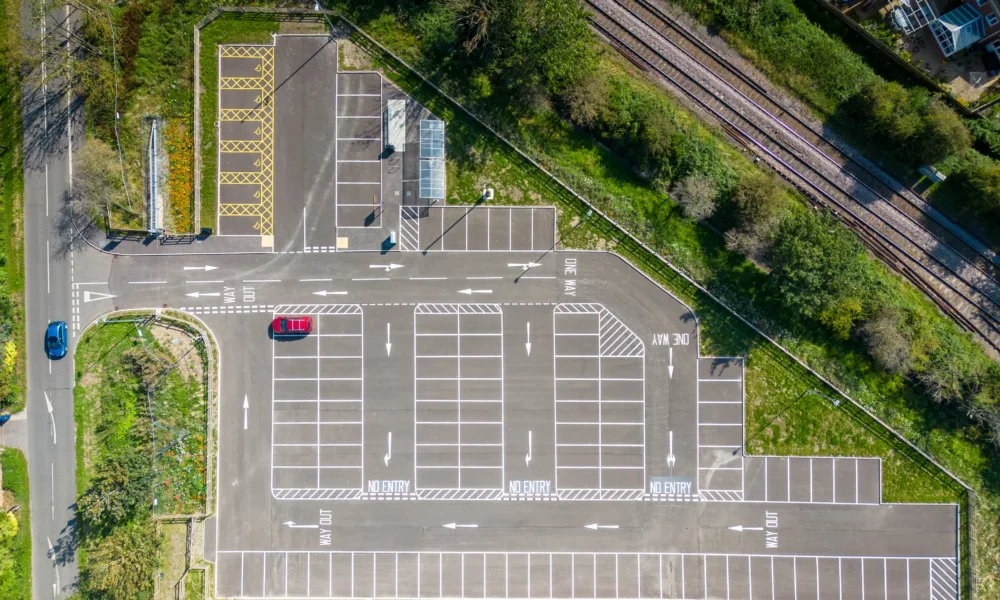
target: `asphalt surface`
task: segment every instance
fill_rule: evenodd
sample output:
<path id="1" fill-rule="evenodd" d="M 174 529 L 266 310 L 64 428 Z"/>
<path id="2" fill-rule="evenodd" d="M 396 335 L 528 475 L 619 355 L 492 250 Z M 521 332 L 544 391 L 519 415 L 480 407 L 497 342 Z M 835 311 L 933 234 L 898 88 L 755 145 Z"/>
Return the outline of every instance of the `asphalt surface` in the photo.
<path id="1" fill-rule="evenodd" d="M 955 597 L 957 510 L 953 505 L 880 505 L 880 467 L 875 460 L 742 457 L 742 360 L 697 356 L 697 324 L 692 312 L 614 255 L 601 253 L 405 252 L 184 257 L 119 257 L 102 292 L 115 297 L 83 305 L 88 312 L 130 307 L 178 307 L 202 318 L 218 338 L 222 365 L 217 532 L 218 592 L 221 596 L 393 596 L 403 596 L 577 597 L 771 597 L 905 597 Z M 316 330 L 304 338 L 273 336 L 267 327 L 275 314 L 311 314 Z M 219 267 L 204 274 L 189 268 L 206 265 Z"/>
<path id="2" fill-rule="evenodd" d="M 63 597 L 74 590 L 78 577 L 75 528 L 75 452 L 72 390 L 74 383 L 72 348 L 79 330 L 79 317 L 73 297 L 72 276 L 79 245 L 74 216 L 68 211 L 67 197 L 71 175 L 72 152 L 78 149 L 83 138 L 82 108 L 58 76 L 63 56 L 57 52 L 50 56 L 44 68 L 29 74 L 23 89 L 22 104 L 24 124 L 25 226 L 27 369 L 28 462 L 31 485 L 33 598 Z M 67 29 L 78 26 L 80 15 L 61 5 L 45 18 L 45 28 L 31 16 L 28 4 L 22 5 L 22 27 L 29 39 L 64 37 Z M 65 320 L 70 326 L 71 353 L 61 360 L 48 361 L 44 348 L 45 325 L 54 320 Z M 94 255 L 94 266 L 110 263 L 110 257 Z"/>
<path id="3" fill-rule="evenodd" d="M 310 107 L 276 107 L 275 145 L 300 158 L 294 166 L 276 158 L 272 204 L 251 215 L 229 215 L 221 224 L 274 221 L 273 239 L 259 229 L 244 237 L 213 237 L 206 240 L 110 240 L 116 256 L 74 249 L 67 260 L 41 251 L 47 230 L 37 169 L 27 171 L 29 298 L 45 298 L 46 313 L 29 311 L 29 331 L 41 331 L 51 314 L 69 314 L 73 332 L 115 308 L 180 309 L 202 320 L 217 338 L 220 366 L 217 513 L 205 539 L 218 597 L 763 598 L 957 599 L 958 514 L 956 505 L 882 505 L 879 461 L 849 458 L 743 457 L 744 365 L 740 357 L 699 357 L 697 316 L 614 254 L 555 251 L 554 211 L 497 207 L 416 207 L 400 202 L 400 252 L 337 252 L 326 242 L 318 253 L 308 235 L 328 240 L 331 208 L 328 189 L 330 153 L 316 153 L 306 126 L 321 107 Z M 47 406 L 29 389 L 35 547 L 61 539 L 60 577 L 71 578 L 73 477 L 71 362 L 55 363 L 51 378 L 37 348 L 29 345 L 29 380 L 50 395 L 58 440 L 50 433 Z M 304 35 L 278 39 L 277 74 L 326 56 L 330 47 Z M 281 314 L 309 314 L 315 330 L 304 338 L 275 335 L 268 324 Z M 275 82 L 282 104 L 329 93 L 329 84 L 297 85 L 294 75 Z M 35 552 L 36 597 L 43 598 L 56 580 L 52 560 Z M 231 64 L 231 78 L 247 77 L 258 57 Z M 337 79 L 337 94 L 368 89 Z M 352 96 L 354 114 L 373 96 Z M 43 154 L 52 169 L 60 158 Z M 44 468 L 60 469 L 51 480 Z"/>

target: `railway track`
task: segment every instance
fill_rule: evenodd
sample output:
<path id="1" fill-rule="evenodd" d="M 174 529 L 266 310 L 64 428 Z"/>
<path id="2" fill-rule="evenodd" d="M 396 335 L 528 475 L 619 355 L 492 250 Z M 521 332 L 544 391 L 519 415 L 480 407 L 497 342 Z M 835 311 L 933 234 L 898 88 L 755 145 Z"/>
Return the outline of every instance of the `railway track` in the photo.
<path id="1" fill-rule="evenodd" d="M 651 76 L 662 78 L 685 99 L 720 122 L 727 133 L 754 151 L 815 203 L 833 209 L 873 253 L 917 286 L 964 329 L 972 332 L 996 353 L 1000 353 L 1000 271 L 994 254 L 967 241 L 889 185 L 867 167 L 843 151 L 715 51 L 646 0 L 586 0 L 593 11 L 590 23 L 611 45 Z"/>

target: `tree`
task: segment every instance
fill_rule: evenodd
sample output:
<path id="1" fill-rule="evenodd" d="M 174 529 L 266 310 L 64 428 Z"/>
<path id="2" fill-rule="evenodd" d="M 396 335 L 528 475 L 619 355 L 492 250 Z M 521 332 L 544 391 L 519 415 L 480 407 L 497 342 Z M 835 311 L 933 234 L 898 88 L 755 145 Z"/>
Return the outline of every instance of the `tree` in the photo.
<path id="1" fill-rule="evenodd" d="M 802 211 L 784 220 L 779 228 L 771 251 L 773 271 L 777 287 L 785 304 L 806 317 L 815 317 L 838 306 L 849 307 L 844 303 L 847 298 L 861 299 L 861 283 L 867 279 L 863 249 L 857 239 L 832 216 Z M 828 313 L 824 320 L 835 320 Z"/>
<path id="2" fill-rule="evenodd" d="M 903 375 L 909 372 L 912 364 L 911 355 L 911 346 L 912 342 L 909 331 L 905 326 L 903 313 L 898 308 L 883 308 L 860 327 L 859 334 L 869 354 L 878 365 L 890 373 Z"/>
<path id="3" fill-rule="evenodd" d="M 78 510 L 85 525 L 98 530 L 105 530 L 130 520 L 151 501 L 154 474 L 151 460 L 148 455 L 142 452 L 127 452 L 106 459 L 97 466 L 95 476 L 89 488 L 78 500 Z"/>
<path id="4" fill-rule="evenodd" d="M 964 202 L 963 208 L 979 215 L 995 215 L 1000 216 L 1000 166 L 992 160 L 974 151 L 968 151 L 956 172 L 951 175 L 945 185 L 955 186 L 960 193 Z"/>
<path id="5" fill-rule="evenodd" d="M 602 112 L 607 107 L 609 91 L 609 85 L 606 77 L 598 73 L 591 73 L 570 85 L 562 96 L 562 100 L 565 105 L 569 117 L 573 123 L 581 127 L 590 128 L 596 123 Z"/>
<path id="6" fill-rule="evenodd" d="M 595 66 L 596 58 L 593 48 L 593 39 L 587 23 L 587 13 L 581 4 L 564 2 L 560 0 L 449 0 L 449 5 L 455 12 L 466 52 L 481 62 L 505 88 L 519 94 L 515 99 L 540 92 L 550 95 L 557 95 L 579 80 Z"/>
<path id="7" fill-rule="evenodd" d="M 916 148 L 921 163 L 932 164 L 940 161 L 950 156 L 963 153 L 971 147 L 971 135 L 957 114 L 935 97 L 928 104 L 922 117 L 920 134 L 916 138 Z"/>
<path id="8" fill-rule="evenodd" d="M 670 193 L 680 205 L 685 215 L 689 218 L 700 221 L 710 218 L 716 209 L 716 199 L 717 191 L 712 180 L 701 175 L 689 175 L 678 182 L 671 188 Z"/>
<path id="9" fill-rule="evenodd" d="M 117 151 L 100 139 L 92 137 L 87 139 L 83 148 L 77 155 L 74 167 L 71 202 L 75 211 L 84 213 L 95 220 L 106 220 L 110 213 L 110 206 L 117 205 L 124 208 L 127 204 L 121 177 L 121 169 Z"/>
<path id="10" fill-rule="evenodd" d="M 888 82 L 878 79 L 872 79 L 862 88 L 856 99 L 857 112 L 866 126 L 866 131 L 870 138 L 886 140 L 897 149 L 904 141 L 917 135 L 922 126 L 921 119 L 918 109 L 919 101 L 915 101 L 909 90 L 896 82 Z"/>
<path id="11" fill-rule="evenodd" d="M 87 567 L 82 579 L 84 591 L 109 600 L 140 600 L 151 597 L 153 589 L 153 579 L 159 563 L 158 556 L 160 539 L 151 522 L 137 521 L 116 528 L 107 536 L 99 539 L 88 551 Z"/>
<path id="12" fill-rule="evenodd" d="M 735 222 L 735 226 L 725 233 L 728 248 L 744 253 L 752 259 L 762 262 L 766 261 L 766 255 L 772 244 L 774 235 L 788 210 L 789 202 L 783 191 L 781 183 L 773 176 L 758 171 L 754 171 L 742 176 L 738 181 L 732 197 L 732 218 Z"/>

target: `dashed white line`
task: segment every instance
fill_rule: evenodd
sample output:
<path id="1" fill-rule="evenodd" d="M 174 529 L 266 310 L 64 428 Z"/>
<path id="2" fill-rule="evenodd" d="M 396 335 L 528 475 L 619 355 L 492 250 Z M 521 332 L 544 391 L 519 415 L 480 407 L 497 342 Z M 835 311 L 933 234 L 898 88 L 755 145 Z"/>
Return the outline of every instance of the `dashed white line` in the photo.
<path id="1" fill-rule="evenodd" d="M 166 284 L 168 281 L 129 281 L 128 284 L 139 285 L 147 285 Z"/>

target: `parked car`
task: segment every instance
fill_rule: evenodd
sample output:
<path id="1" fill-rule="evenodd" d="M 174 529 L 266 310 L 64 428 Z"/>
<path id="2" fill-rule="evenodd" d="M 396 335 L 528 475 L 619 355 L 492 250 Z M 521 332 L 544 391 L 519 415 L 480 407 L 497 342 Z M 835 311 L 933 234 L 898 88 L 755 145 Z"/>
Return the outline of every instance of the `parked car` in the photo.
<path id="1" fill-rule="evenodd" d="M 296 335 L 303 336 L 311 333 L 313 325 L 313 319 L 309 316 L 277 316 L 272 323 L 272 330 L 274 334 L 281 335 Z"/>
<path id="2" fill-rule="evenodd" d="M 45 344 L 46 353 L 51 358 L 57 359 L 65 356 L 68 349 L 68 343 L 67 326 L 64 321 L 54 321 L 49 324 L 46 331 Z"/>
<path id="3" fill-rule="evenodd" d="M 3 426 L 6 422 L 10 420 L 11 416 L 10 414 L 4 414 L 0 415 L 0 426 Z"/>

